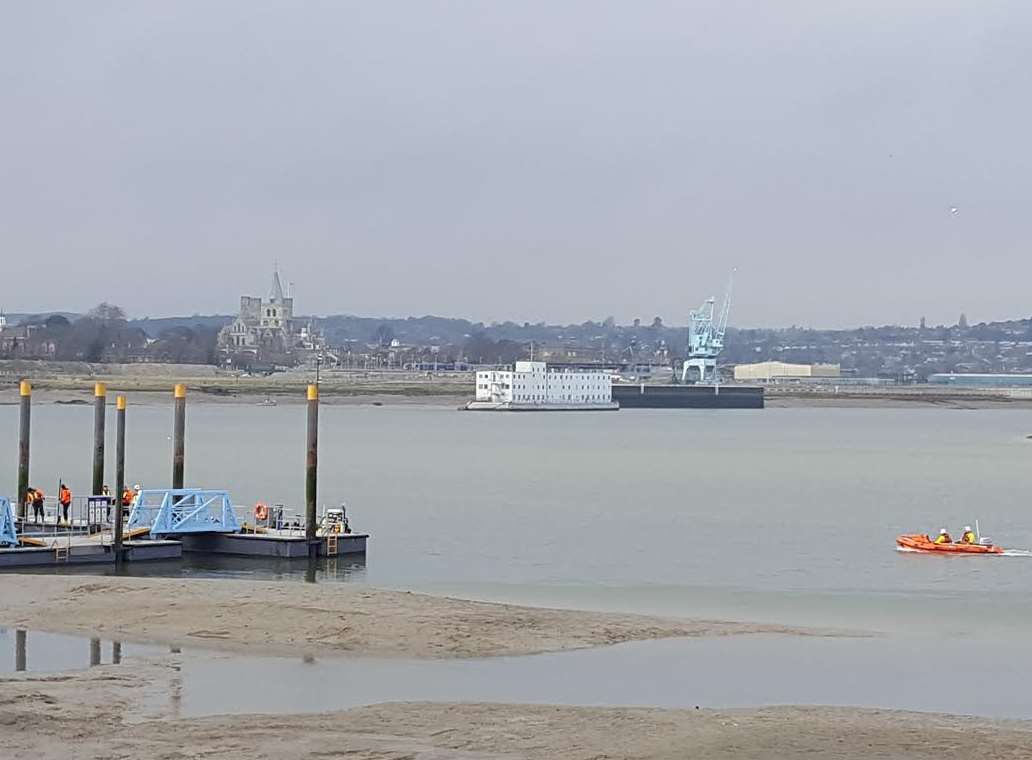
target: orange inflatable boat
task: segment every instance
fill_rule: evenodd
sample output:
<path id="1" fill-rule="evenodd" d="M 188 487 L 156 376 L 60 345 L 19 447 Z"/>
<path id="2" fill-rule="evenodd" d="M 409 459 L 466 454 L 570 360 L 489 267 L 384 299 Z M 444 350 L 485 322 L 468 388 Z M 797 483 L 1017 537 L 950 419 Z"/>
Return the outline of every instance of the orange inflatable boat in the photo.
<path id="1" fill-rule="evenodd" d="M 1005 550 L 1001 547 L 989 544 L 973 544 L 951 543 L 936 544 L 927 534 L 905 534 L 897 537 L 896 541 L 898 546 L 904 549 L 922 552 L 952 554 L 1002 554 Z"/>

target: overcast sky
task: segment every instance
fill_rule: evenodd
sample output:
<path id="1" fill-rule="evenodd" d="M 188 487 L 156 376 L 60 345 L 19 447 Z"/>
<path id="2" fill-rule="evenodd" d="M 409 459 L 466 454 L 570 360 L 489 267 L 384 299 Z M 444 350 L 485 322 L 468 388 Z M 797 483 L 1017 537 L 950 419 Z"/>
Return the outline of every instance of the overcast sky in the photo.
<path id="1" fill-rule="evenodd" d="M 430 313 L 486 320 L 663 319 L 678 324 L 706 296 L 721 294 L 735 265 L 734 325 L 834 325 L 955 322 L 962 309 L 972 322 L 1032 315 L 1032 97 L 1032 4 L 1025 0 L 931 0 L 631 2 L 491 2 L 234 0 L 90 2 L 5 2 L 0 11 L 0 307 L 8 311 L 83 310 L 103 299 L 122 304 L 133 316 L 235 311 L 240 293 L 266 294 L 274 261 L 295 286 L 299 312 L 406 316 Z"/>

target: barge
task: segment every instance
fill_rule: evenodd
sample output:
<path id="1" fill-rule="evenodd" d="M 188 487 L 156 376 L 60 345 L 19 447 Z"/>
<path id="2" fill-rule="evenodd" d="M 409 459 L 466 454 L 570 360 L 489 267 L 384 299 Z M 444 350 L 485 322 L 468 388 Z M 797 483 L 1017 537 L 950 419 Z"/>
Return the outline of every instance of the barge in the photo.
<path id="1" fill-rule="evenodd" d="M 698 384 L 692 385 L 664 384 L 627 384 L 613 383 L 612 388 L 612 401 L 618 403 L 622 409 L 648 408 L 661 409 L 764 409 L 764 390 L 762 386 Z"/>

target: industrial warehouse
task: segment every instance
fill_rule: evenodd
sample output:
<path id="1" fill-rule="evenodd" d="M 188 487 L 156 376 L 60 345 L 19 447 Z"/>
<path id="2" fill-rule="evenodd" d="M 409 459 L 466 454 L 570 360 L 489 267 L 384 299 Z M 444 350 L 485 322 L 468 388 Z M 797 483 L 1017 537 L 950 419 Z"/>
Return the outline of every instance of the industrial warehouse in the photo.
<path id="1" fill-rule="evenodd" d="M 836 378 L 841 377 L 841 369 L 839 364 L 795 364 L 778 361 L 767 361 L 753 364 L 740 364 L 734 367 L 734 380 L 740 382 L 771 382 L 813 379 Z"/>

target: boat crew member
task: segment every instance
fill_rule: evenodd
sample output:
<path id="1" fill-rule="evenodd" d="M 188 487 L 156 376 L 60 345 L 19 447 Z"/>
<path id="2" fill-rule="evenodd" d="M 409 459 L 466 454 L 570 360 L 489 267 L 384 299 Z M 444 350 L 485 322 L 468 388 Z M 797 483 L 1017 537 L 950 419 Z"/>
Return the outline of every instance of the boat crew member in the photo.
<path id="1" fill-rule="evenodd" d="M 58 498 L 59 504 L 63 513 L 63 519 L 67 524 L 69 521 L 69 509 L 72 498 L 72 493 L 68 487 L 62 482 L 59 488 L 59 494 Z"/>
<path id="2" fill-rule="evenodd" d="M 934 541 L 935 544 L 950 544 L 954 542 L 951 537 L 945 528 L 942 528 L 939 533 L 938 537 Z"/>
<path id="3" fill-rule="evenodd" d="M 27 489 L 24 501 L 27 507 L 31 507 L 33 511 L 33 522 L 40 522 L 39 516 L 36 509 L 36 501 L 35 497 L 36 489 L 30 486 Z"/>
<path id="4" fill-rule="evenodd" d="M 964 544 L 977 544 L 977 537 L 970 526 L 965 526 L 963 534 L 960 542 Z"/>
<path id="5" fill-rule="evenodd" d="M 36 488 L 32 490 L 32 502 L 34 518 L 34 521 L 41 524 L 45 522 L 45 514 L 44 507 L 45 493 L 40 489 Z"/>

